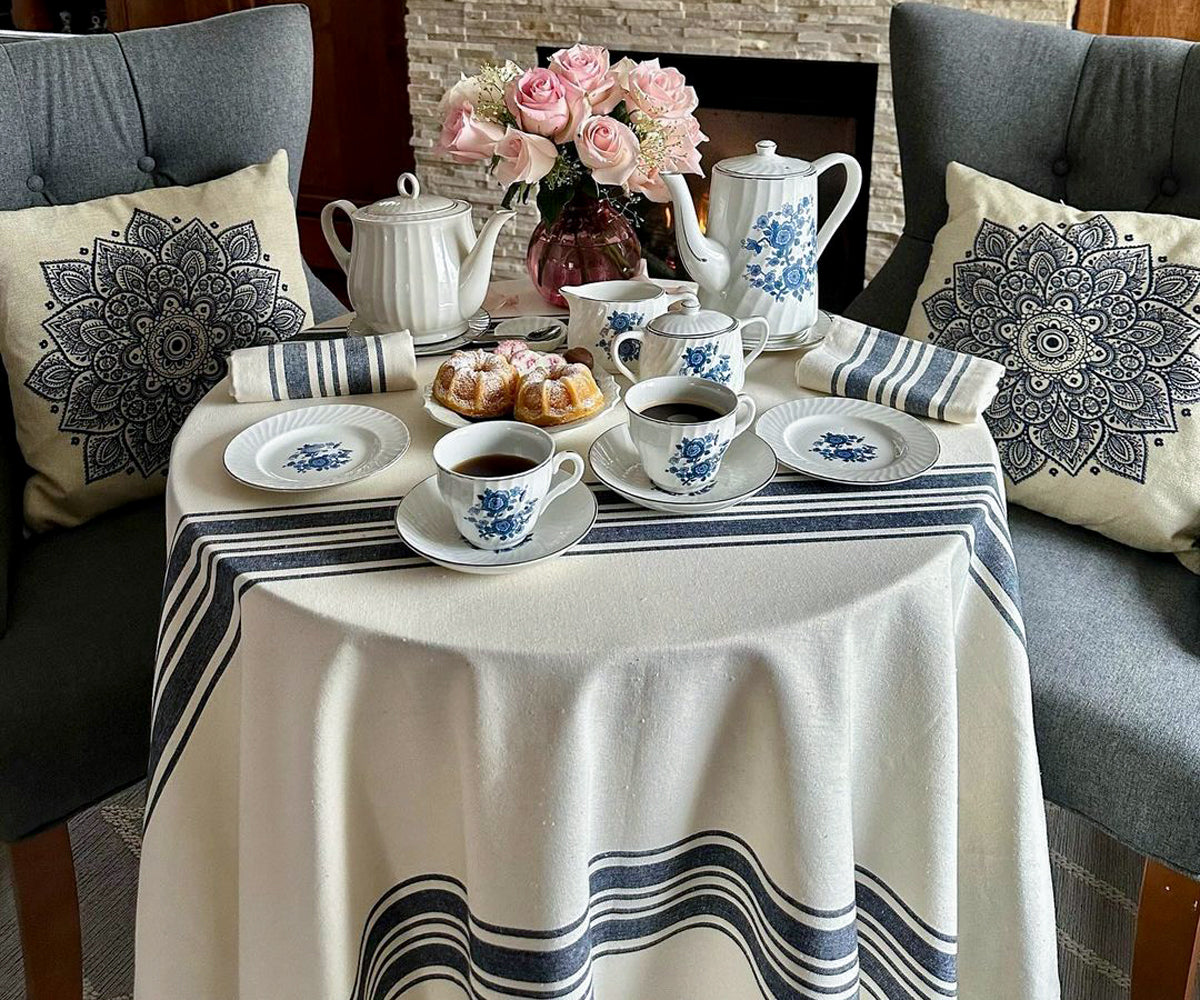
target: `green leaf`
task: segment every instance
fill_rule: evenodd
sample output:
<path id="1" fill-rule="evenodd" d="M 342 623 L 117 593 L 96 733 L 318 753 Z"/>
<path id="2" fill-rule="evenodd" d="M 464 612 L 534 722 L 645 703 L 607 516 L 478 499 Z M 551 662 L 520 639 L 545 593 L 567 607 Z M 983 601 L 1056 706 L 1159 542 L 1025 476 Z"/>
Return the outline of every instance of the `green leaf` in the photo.
<path id="1" fill-rule="evenodd" d="M 576 193 L 575 187 L 571 185 L 564 185 L 554 188 L 548 188 L 544 185 L 540 185 L 536 199 L 537 206 L 540 214 L 547 226 L 552 225 L 564 207 Z"/>

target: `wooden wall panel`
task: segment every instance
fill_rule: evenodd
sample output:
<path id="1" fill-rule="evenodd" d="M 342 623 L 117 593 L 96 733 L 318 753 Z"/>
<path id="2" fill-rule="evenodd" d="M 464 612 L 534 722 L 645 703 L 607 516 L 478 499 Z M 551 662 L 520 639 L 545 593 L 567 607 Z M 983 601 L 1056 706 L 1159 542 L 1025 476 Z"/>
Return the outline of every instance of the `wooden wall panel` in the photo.
<path id="1" fill-rule="evenodd" d="M 1200 42 L 1200 0 L 1079 0 L 1075 22 L 1078 29 L 1098 34 L 1137 36 L 1171 37 Z"/>

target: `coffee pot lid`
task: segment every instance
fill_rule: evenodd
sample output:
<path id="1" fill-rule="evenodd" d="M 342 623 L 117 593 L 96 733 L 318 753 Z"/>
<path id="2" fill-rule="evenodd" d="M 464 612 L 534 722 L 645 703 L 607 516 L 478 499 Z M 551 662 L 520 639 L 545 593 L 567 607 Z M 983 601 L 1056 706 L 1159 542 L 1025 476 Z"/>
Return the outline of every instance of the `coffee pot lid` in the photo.
<path id="1" fill-rule="evenodd" d="M 700 337 L 728 333 L 737 328 L 737 320 L 717 310 L 702 309 L 696 295 L 687 294 L 671 309 L 646 323 L 646 329 L 661 336 L 684 338 Z"/>
<path id="2" fill-rule="evenodd" d="M 468 203 L 432 194 L 422 194 L 419 181 L 414 174 L 405 172 L 397 180 L 398 195 L 380 200 L 359 210 L 354 217 L 358 219 L 398 222 L 431 220 L 456 215 L 471 208 Z"/>
<path id="3" fill-rule="evenodd" d="M 812 173 L 812 164 L 808 161 L 798 158 L 779 155 L 776 151 L 776 143 L 770 139 L 757 142 L 754 153 L 725 159 L 716 164 L 714 170 L 731 176 L 747 178 L 777 178 L 802 175 Z"/>

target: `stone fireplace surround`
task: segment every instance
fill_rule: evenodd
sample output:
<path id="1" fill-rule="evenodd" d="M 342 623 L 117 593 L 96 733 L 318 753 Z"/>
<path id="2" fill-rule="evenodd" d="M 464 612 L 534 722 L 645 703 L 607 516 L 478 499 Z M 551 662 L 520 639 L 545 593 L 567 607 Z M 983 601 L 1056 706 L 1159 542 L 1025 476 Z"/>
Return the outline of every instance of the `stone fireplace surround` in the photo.
<path id="1" fill-rule="evenodd" d="M 671 52 L 840 61 L 868 61 L 880 64 L 867 233 L 867 277 L 872 276 L 893 248 L 903 224 L 903 204 L 892 102 L 887 30 L 892 0 L 511 0 L 408 0 L 406 26 L 415 154 L 419 176 L 429 191 L 474 202 L 479 218 L 497 206 L 503 191 L 482 165 L 455 165 L 431 151 L 439 130 L 437 103 L 460 72 L 473 73 L 481 62 L 511 59 L 523 66 L 536 65 L 538 45 L 568 46 L 579 40 L 616 49 L 661 52 L 667 65 Z M 1063 25 L 1070 23 L 1075 0 L 964 0 L 953 5 L 1015 19 Z M 508 226 L 497 249 L 496 276 L 501 277 L 523 274 L 524 249 L 537 218 L 532 205 Z"/>

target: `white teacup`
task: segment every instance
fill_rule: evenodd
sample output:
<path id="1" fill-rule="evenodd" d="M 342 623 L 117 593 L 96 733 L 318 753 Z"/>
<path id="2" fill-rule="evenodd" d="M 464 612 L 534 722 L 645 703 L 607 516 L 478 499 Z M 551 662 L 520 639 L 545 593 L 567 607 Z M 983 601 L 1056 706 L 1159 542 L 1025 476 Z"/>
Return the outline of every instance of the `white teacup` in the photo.
<path id="1" fill-rule="evenodd" d="M 673 494 L 692 494 L 704 492 L 716 482 L 723 457 L 732 440 L 749 428 L 756 415 L 756 405 L 751 398 L 710 380 L 694 376 L 664 376 L 647 379 L 631 387 L 625 395 L 625 403 L 630 413 L 629 430 L 647 476 L 660 489 Z"/>
<path id="2" fill-rule="evenodd" d="M 613 343 L 620 334 L 641 328 L 650 320 L 666 312 L 668 307 L 689 293 L 669 293 L 657 285 L 642 280 L 614 280 L 565 287 L 560 290 L 569 304 L 568 347 L 583 347 L 592 352 L 595 362 L 612 374 L 618 371 L 613 359 Z M 632 342 L 626 349 L 625 363 L 635 362 L 641 345 Z"/>
<path id="3" fill-rule="evenodd" d="M 505 550 L 517 546 L 530 535 L 545 508 L 582 479 L 585 461 L 575 452 L 556 453 L 553 439 L 541 428 L 512 421 L 493 421 L 456 429 L 439 440 L 433 449 L 439 491 L 464 539 L 475 547 L 488 550 Z M 533 465 L 512 474 L 484 475 L 459 471 L 464 465 L 493 455 Z M 574 470 L 565 481 L 551 487 L 553 475 L 561 466 L 572 465 Z"/>

